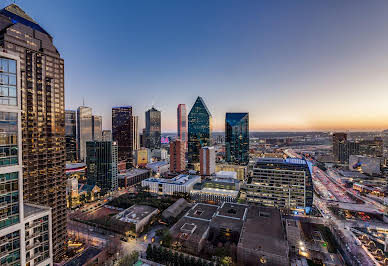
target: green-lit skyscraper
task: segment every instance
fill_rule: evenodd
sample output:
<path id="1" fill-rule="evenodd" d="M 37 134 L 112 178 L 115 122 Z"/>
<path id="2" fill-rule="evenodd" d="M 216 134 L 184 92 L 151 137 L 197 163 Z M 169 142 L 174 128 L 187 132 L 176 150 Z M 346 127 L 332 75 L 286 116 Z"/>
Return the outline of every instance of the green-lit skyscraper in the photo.
<path id="1" fill-rule="evenodd" d="M 212 117 L 204 101 L 201 97 L 198 97 L 191 110 L 188 116 L 188 160 L 190 165 L 199 162 L 200 151 L 201 147 L 207 146 L 211 145 Z"/>
<path id="2" fill-rule="evenodd" d="M 248 164 L 249 160 L 249 113 L 226 113 L 225 124 L 225 134 L 226 156 L 226 160 L 231 163 L 240 164 Z"/>

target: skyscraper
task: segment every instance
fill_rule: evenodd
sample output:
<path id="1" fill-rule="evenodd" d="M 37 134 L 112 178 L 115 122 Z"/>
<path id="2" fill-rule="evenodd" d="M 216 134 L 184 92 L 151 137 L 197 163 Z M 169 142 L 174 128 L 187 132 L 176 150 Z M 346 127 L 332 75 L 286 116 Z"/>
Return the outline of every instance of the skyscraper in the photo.
<path id="1" fill-rule="evenodd" d="M 103 130 L 102 133 L 102 141 L 112 141 L 112 131 L 110 130 Z"/>
<path id="2" fill-rule="evenodd" d="M 102 140 L 102 116 L 92 115 L 92 140 L 99 141 L 97 140 Z"/>
<path id="3" fill-rule="evenodd" d="M 116 142 L 106 141 L 89 141 L 86 143 L 87 153 L 86 161 L 87 167 L 87 183 L 93 185 L 97 185 L 102 191 L 104 193 L 111 191 L 117 190 L 118 186 L 118 178 L 117 159 L 118 150 Z"/>
<path id="4" fill-rule="evenodd" d="M 133 156 L 132 154 L 133 150 L 133 137 L 132 114 L 132 106 L 122 106 L 120 107 L 112 107 L 112 135 L 113 141 L 117 142 L 118 150 L 118 158 L 119 162 L 124 161 L 126 162 L 126 169 L 132 168 Z"/>
<path id="5" fill-rule="evenodd" d="M 200 151 L 200 174 L 203 175 L 211 175 L 215 173 L 216 162 L 216 158 L 215 151 L 214 147 L 202 147 Z"/>
<path id="6" fill-rule="evenodd" d="M 161 146 L 161 112 L 156 109 L 153 106 L 152 108 L 148 110 L 145 114 L 146 132 L 145 130 L 146 135 L 145 142 L 145 147 L 151 149 L 159 149 Z"/>
<path id="7" fill-rule="evenodd" d="M 188 116 L 188 158 L 189 164 L 198 163 L 200 159 L 200 149 L 205 146 L 211 146 L 212 116 L 202 98 L 198 97 L 191 110 Z"/>
<path id="8" fill-rule="evenodd" d="M 1 204 L 0 237 L 1 254 L 0 265 L 36 265 L 40 262 L 43 265 L 52 265 L 53 258 L 52 249 L 52 233 L 51 229 L 52 219 L 50 208 L 23 203 L 23 167 L 22 156 L 21 101 L 20 67 L 21 63 L 18 54 L 4 49 L 0 53 L 0 83 L 2 90 L 7 92 L 0 95 L 0 148 L 1 152 L 0 165 L 0 194 Z"/>
<path id="9" fill-rule="evenodd" d="M 93 139 L 93 130 L 92 113 L 92 109 L 89 107 L 84 106 L 80 106 L 77 110 L 77 140 L 78 158 L 80 161 L 85 162 L 86 156 L 86 142 L 88 141 L 92 141 Z"/>
<path id="10" fill-rule="evenodd" d="M 72 110 L 66 110 L 65 113 L 65 128 L 66 150 L 66 161 L 72 162 L 77 160 L 77 141 L 76 120 L 77 122 L 76 115 L 76 111 Z"/>
<path id="11" fill-rule="evenodd" d="M 350 148 L 347 142 L 347 134 L 345 133 L 334 133 L 333 136 L 333 149 L 334 161 L 343 164 L 347 162 L 349 158 L 349 148 Z"/>
<path id="12" fill-rule="evenodd" d="M 170 143 L 170 172 L 177 173 L 184 171 L 186 169 L 185 156 L 185 143 L 182 139 L 177 139 L 171 142 Z"/>
<path id="13" fill-rule="evenodd" d="M 138 127 L 138 116 L 132 116 L 132 125 L 133 139 L 132 144 L 133 142 L 133 150 L 138 150 L 140 147 L 140 139 Z"/>
<path id="14" fill-rule="evenodd" d="M 66 251 L 66 216 L 65 135 L 64 84 L 64 62 L 53 42 L 52 36 L 27 14 L 14 3 L 0 10 L 0 47 L 17 53 L 20 58 L 21 104 L 22 112 L 21 116 L 23 145 L 23 175 L 24 199 L 29 202 L 52 207 L 53 246 L 54 257 L 57 261 Z M 15 98 L 13 92 L 9 89 L 9 96 L 2 101 L 8 100 L 9 104 L 15 104 Z"/>
<path id="15" fill-rule="evenodd" d="M 184 104 L 179 104 L 177 110 L 177 129 L 178 139 L 182 140 L 183 142 L 187 143 L 187 114 L 186 105 Z"/>
<path id="16" fill-rule="evenodd" d="M 225 124 L 225 134 L 226 156 L 226 161 L 231 163 L 247 165 L 249 161 L 249 113 L 226 113 Z"/>

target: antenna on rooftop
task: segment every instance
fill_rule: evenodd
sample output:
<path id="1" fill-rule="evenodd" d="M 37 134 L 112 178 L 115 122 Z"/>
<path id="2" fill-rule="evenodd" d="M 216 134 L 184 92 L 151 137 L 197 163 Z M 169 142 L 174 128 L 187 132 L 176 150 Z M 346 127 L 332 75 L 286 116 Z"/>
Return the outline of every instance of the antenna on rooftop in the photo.
<path id="1" fill-rule="evenodd" d="M 82 100 L 83 98 L 83 106 L 85 106 L 85 101 L 83 96 Z"/>

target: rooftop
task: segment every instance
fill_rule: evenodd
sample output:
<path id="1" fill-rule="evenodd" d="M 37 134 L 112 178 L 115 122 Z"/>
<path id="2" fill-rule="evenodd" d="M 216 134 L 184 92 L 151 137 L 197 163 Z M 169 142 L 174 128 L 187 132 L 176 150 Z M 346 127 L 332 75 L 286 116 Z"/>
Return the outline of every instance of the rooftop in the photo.
<path id="1" fill-rule="evenodd" d="M 155 162 L 149 163 L 145 166 L 148 167 L 156 167 L 168 165 L 168 162 L 164 161 L 159 161 Z"/>
<path id="2" fill-rule="evenodd" d="M 48 207 L 46 207 L 33 204 L 28 203 L 24 203 L 24 218 L 27 219 L 28 217 L 38 213 L 49 211 L 51 209 Z"/>
<path id="3" fill-rule="evenodd" d="M 140 221 L 152 213 L 157 209 L 153 207 L 145 205 L 134 205 L 116 215 L 116 218 L 121 221 L 126 222 L 136 222 Z"/>
<path id="4" fill-rule="evenodd" d="M 118 174 L 118 178 L 129 178 L 133 177 L 149 172 L 149 170 L 145 169 L 134 168 L 130 170 L 127 170 L 126 172 Z"/>
<path id="5" fill-rule="evenodd" d="M 151 182 L 153 182 L 161 184 L 166 184 L 185 185 L 193 182 L 197 182 L 200 177 L 200 176 L 195 175 L 191 175 L 181 174 L 171 179 L 159 178 L 155 178 L 153 177 L 145 179 L 144 181 Z"/>
<path id="6" fill-rule="evenodd" d="M 245 220 L 247 213 L 248 209 L 248 205 L 235 203 L 225 202 L 224 202 L 220 208 L 218 210 L 216 214 L 216 216 L 220 216 L 234 219 L 241 220 Z"/>
<path id="7" fill-rule="evenodd" d="M 77 170 L 77 169 L 86 167 L 86 164 L 84 163 L 67 163 L 66 166 L 66 170 Z"/>
<path id="8" fill-rule="evenodd" d="M 216 188 L 211 188 L 205 187 L 200 190 L 193 188 L 195 189 L 190 192 L 194 194 L 197 193 L 204 193 L 217 195 L 224 196 L 235 197 L 235 199 L 238 195 L 239 191 L 235 190 L 222 189 Z"/>
<path id="9" fill-rule="evenodd" d="M 262 251 L 281 256 L 286 256 L 288 248 L 287 242 L 285 239 L 285 232 L 283 227 L 279 210 L 273 208 L 254 206 L 250 206 L 247 215 L 246 221 L 242 229 L 239 244 L 243 249 L 249 249 L 257 251 L 263 250 Z"/>
<path id="10" fill-rule="evenodd" d="M 206 221 L 210 221 L 215 214 L 219 207 L 219 206 L 207 204 L 199 203 L 198 202 L 195 206 L 186 213 L 185 217 L 195 219 Z"/>
<path id="11" fill-rule="evenodd" d="M 173 216 L 171 217 L 176 217 L 185 209 L 190 205 L 185 199 L 181 198 L 167 208 L 163 213 L 163 217 L 167 218 Z"/>
<path id="12" fill-rule="evenodd" d="M 220 172 L 216 172 L 215 175 L 216 177 L 227 178 L 232 178 L 237 179 L 237 173 L 233 171 L 218 171 Z"/>

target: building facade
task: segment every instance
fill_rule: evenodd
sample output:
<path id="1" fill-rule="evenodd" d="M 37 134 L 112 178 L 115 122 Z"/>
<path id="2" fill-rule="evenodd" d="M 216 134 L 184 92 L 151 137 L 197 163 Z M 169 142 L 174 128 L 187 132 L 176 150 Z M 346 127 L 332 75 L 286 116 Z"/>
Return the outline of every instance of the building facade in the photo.
<path id="1" fill-rule="evenodd" d="M 85 162 L 86 158 L 86 142 L 88 141 L 92 141 L 93 139 L 93 132 L 92 113 L 92 109 L 89 107 L 84 106 L 80 106 L 77 110 L 77 140 L 78 158 L 80 161 Z"/>
<path id="2" fill-rule="evenodd" d="M 112 107 L 112 135 L 113 141 L 117 142 L 118 148 L 118 161 L 126 161 L 126 168 L 128 169 L 132 168 L 133 160 L 133 137 L 134 131 L 133 133 L 132 118 L 132 106 L 122 106 L 120 107 Z"/>
<path id="3" fill-rule="evenodd" d="M 257 160 L 253 168 L 253 173 L 245 185 L 246 195 L 246 200 L 251 203 L 257 203 L 264 206 L 275 207 L 303 211 L 307 213 L 311 210 L 313 199 L 312 168 L 311 163 L 303 159 L 291 158 L 284 159 L 274 158 L 263 158 Z"/>
<path id="4" fill-rule="evenodd" d="M 152 108 L 148 110 L 145 114 L 145 122 L 146 126 L 145 131 L 145 147 L 151 149 L 151 150 L 155 149 L 159 149 L 161 146 L 161 112 L 156 109 L 153 106 Z"/>
<path id="5" fill-rule="evenodd" d="M 189 175 L 181 174 L 171 179 L 157 178 L 153 178 L 153 177 L 145 179 L 141 183 L 143 187 L 149 187 L 149 192 L 164 195 L 172 195 L 175 193 L 190 193 L 193 188 L 193 186 L 201 181 L 201 177 L 194 175 Z"/>
<path id="6" fill-rule="evenodd" d="M 226 113 L 225 124 L 225 137 L 226 157 L 226 161 L 230 163 L 245 165 L 249 163 L 249 113 Z"/>
<path id="7" fill-rule="evenodd" d="M 132 125 L 133 139 L 132 144 L 133 142 L 133 150 L 138 150 L 140 147 L 140 139 L 138 125 L 138 116 L 132 116 Z"/>
<path id="8" fill-rule="evenodd" d="M 112 141 L 112 131 L 110 130 L 103 130 L 102 133 L 102 141 Z"/>
<path id="9" fill-rule="evenodd" d="M 76 115 L 76 111 L 72 110 L 66 110 L 65 113 L 65 129 L 66 151 L 66 161 L 71 162 L 77 161 L 77 141 L 76 120 L 77 122 Z"/>
<path id="10" fill-rule="evenodd" d="M 97 141 L 101 141 L 102 139 L 102 116 L 92 115 L 92 140 Z"/>
<path id="11" fill-rule="evenodd" d="M 178 139 L 179 139 L 185 143 L 187 143 L 188 139 L 187 132 L 187 114 L 186 105 L 184 104 L 179 104 L 177 110 L 177 129 Z"/>
<path id="12" fill-rule="evenodd" d="M 347 138 L 347 134 L 345 133 L 334 133 L 333 136 L 333 151 L 334 161 L 338 163 L 342 163 L 343 164 L 347 162 L 349 157 L 348 147 Z"/>
<path id="13" fill-rule="evenodd" d="M 188 160 L 191 167 L 194 163 L 198 163 L 200 160 L 200 151 L 202 147 L 211 145 L 212 118 L 211 114 L 208 109 L 202 98 L 198 97 L 191 110 L 188 116 Z"/>
<path id="14" fill-rule="evenodd" d="M 65 121 L 64 98 L 64 61 L 53 43 L 53 38 L 42 27 L 14 3 L 0 10 L 0 47 L 8 51 L 17 53 L 20 59 L 20 77 L 22 136 L 23 142 L 23 177 L 24 199 L 29 202 L 52 207 L 53 240 L 52 245 L 55 259 L 59 260 L 66 250 L 66 215 L 65 166 Z M 15 105 L 16 98 L 13 90 L 10 89 L 15 79 L 5 80 L 8 84 L 8 95 L 2 96 L 2 103 L 7 103 L 11 105 Z M 12 156 L 4 160 L 13 161 Z"/>
<path id="15" fill-rule="evenodd" d="M 1 90 L 7 91 L 0 96 L 0 147 L 1 153 L 0 162 L 0 198 L 1 202 L 0 225 L 0 248 L 1 250 L 0 265 L 37 265 L 41 263 L 46 263 L 43 265 L 53 265 L 52 222 L 51 209 L 47 207 L 43 207 L 23 203 L 23 171 L 22 140 L 21 93 L 20 75 L 21 61 L 19 55 L 10 51 L 2 50 L 0 53 L 0 82 Z M 31 220 L 35 222 L 35 226 L 29 224 Z M 41 219 L 40 223 L 35 221 Z M 42 230 L 37 231 L 38 227 Z M 30 211 L 32 208 L 34 212 Z"/>
<path id="16" fill-rule="evenodd" d="M 170 143 L 170 172 L 177 173 L 184 171 L 186 169 L 185 150 L 185 143 L 182 139 L 178 139 L 171 142 Z"/>
<path id="17" fill-rule="evenodd" d="M 87 183 L 90 185 L 97 185 L 102 191 L 104 193 L 117 190 L 118 186 L 118 168 L 117 170 L 118 150 L 116 142 L 104 141 L 91 141 L 87 143 L 87 158 L 86 162 L 87 166 Z"/>
<path id="18" fill-rule="evenodd" d="M 215 148 L 213 147 L 202 147 L 200 151 L 200 174 L 203 175 L 209 176 L 215 173 L 216 169 L 216 159 Z"/>

